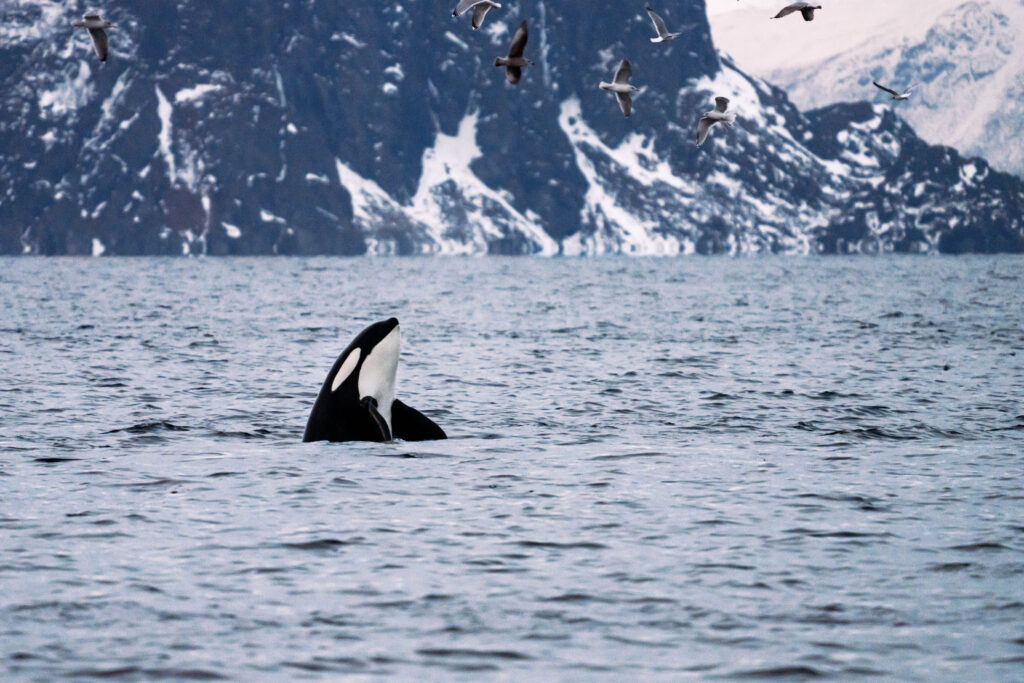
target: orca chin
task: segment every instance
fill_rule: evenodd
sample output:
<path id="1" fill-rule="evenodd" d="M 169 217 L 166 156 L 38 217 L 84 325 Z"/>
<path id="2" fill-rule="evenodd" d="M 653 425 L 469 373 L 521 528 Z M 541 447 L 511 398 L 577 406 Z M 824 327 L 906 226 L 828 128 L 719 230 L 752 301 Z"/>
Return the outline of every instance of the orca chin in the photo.
<path id="1" fill-rule="evenodd" d="M 410 441 L 446 439 L 446 433 L 429 418 L 395 398 L 395 387 L 400 348 L 400 325 L 395 317 L 366 327 L 340 355 L 327 375 L 307 422 L 303 442 L 330 441 L 334 442 L 357 441 L 384 442 L 399 439 Z"/>

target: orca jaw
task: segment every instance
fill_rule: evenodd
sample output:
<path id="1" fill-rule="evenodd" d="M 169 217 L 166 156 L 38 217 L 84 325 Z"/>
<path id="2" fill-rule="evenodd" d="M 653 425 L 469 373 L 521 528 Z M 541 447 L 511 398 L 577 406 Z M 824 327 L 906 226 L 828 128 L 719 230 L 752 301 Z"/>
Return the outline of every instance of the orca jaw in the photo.
<path id="1" fill-rule="evenodd" d="M 375 398 L 369 396 L 362 399 L 360 403 L 368 412 L 380 431 L 382 442 L 387 442 L 393 440 L 390 427 L 388 423 L 377 409 L 379 404 Z"/>

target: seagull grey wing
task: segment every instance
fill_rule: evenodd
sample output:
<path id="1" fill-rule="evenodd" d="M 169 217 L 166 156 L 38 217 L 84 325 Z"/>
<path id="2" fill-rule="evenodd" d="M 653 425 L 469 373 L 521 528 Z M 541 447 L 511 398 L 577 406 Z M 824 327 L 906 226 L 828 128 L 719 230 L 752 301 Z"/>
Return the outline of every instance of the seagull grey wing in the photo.
<path id="1" fill-rule="evenodd" d="M 730 101 L 728 98 L 719 96 L 715 98 L 716 106 L 716 110 L 720 112 L 726 112 L 727 108 Z"/>
<path id="2" fill-rule="evenodd" d="M 617 84 L 628 84 L 630 80 L 632 73 L 631 65 L 628 59 L 623 59 L 616 72 L 614 78 L 614 82 Z"/>
<path id="3" fill-rule="evenodd" d="M 522 70 L 520 67 L 510 66 L 506 68 L 506 73 L 507 79 L 509 83 L 514 85 L 518 83 L 521 79 L 522 75 Z"/>
<path id="4" fill-rule="evenodd" d="M 656 31 L 660 37 L 666 36 L 668 32 L 665 24 L 661 17 L 651 8 L 647 7 L 647 11 L 654 25 Z"/>
<path id="5" fill-rule="evenodd" d="M 94 29 L 90 28 L 88 30 L 93 42 L 94 48 L 101 62 L 106 62 L 108 55 L 108 39 L 104 30 L 100 29 Z"/>
<path id="6" fill-rule="evenodd" d="M 795 3 L 784 8 L 774 17 L 772 17 L 776 19 L 785 17 L 801 8 L 802 3 Z"/>
<path id="7" fill-rule="evenodd" d="M 800 10 L 804 20 L 809 22 L 814 20 L 814 16 L 815 8 L 811 7 L 806 7 Z"/>
<path id="8" fill-rule="evenodd" d="M 898 96 L 899 92 L 898 94 L 896 91 L 881 85 L 875 81 L 871 82 L 878 88 L 894 96 Z"/>
<path id="9" fill-rule="evenodd" d="M 514 36 L 510 47 L 508 56 L 511 58 L 521 58 L 524 53 L 525 47 L 528 41 L 528 28 L 527 21 L 524 20 Z"/>
<path id="10" fill-rule="evenodd" d="M 84 15 L 84 20 L 88 21 L 92 20 L 96 21 L 100 21 L 100 15 L 90 14 L 88 15 Z"/>
<path id="11" fill-rule="evenodd" d="M 626 93 L 615 93 L 619 105 L 625 117 L 630 117 L 632 108 L 632 102 L 630 94 Z"/>
<path id="12" fill-rule="evenodd" d="M 472 17 L 472 27 L 474 30 L 478 29 L 482 26 L 485 16 L 492 6 L 489 2 L 482 2 L 474 7 Z"/>
<path id="13" fill-rule="evenodd" d="M 453 16 L 458 16 L 462 14 L 474 6 L 483 1 L 481 0 L 460 0 L 453 12 Z"/>
<path id="14" fill-rule="evenodd" d="M 704 143 L 712 126 L 714 125 L 715 121 L 707 116 L 703 116 L 699 121 L 698 126 L 696 143 L 698 147 Z"/>

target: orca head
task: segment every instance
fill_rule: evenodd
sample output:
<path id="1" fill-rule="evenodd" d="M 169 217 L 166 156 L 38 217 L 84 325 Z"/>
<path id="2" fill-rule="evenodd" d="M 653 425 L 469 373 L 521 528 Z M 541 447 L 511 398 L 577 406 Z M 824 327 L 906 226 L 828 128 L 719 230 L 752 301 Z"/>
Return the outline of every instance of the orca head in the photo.
<path id="1" fill-rule="evenodd" d="M 395 395 L 395 387 L 400 348 L 400 326 L 396 317 L 367 326 L 339 357 L 327 378 L 326 383 L 330 388 L 330 394 L 338 399 L 358 402 L 365 409 L 372 413 L 371 408 L 377 412 L 387 425 L 389 432 L 391 428 L 391 410 Z"/>
<path id="2" fill-rule="evenodd" d="M 391 411 L 395 396 L 395 388 L 398 362 L 400 353 L 400 329 L 399 322 L 395 317 L 385 321 L 377 323 L 366 330 L 360 337 L 370 334 L 366 348 L 367 352 L 361 363 L 358 373 L 358 396 L 361 403 L 371 399 L 375 401 L 377 410 L 391 428 Z"/>

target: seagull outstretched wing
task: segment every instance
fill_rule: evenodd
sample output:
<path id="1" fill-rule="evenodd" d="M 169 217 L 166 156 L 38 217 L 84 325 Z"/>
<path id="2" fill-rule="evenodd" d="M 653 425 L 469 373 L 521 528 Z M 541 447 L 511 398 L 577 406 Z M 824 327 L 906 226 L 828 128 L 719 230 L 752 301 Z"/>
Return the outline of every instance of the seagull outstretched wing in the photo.
<path id="1" fill-rule="evenodd" d="M 516 32 L 511 43 L 508 55 L 511 58 L 521 58 L 524 53 L 525 47 L 528 41 L 528 26 L 525 19 L 519 28 Z"/>
<path id="2" fill-rule="evenodd" d="M 103 29 L 95 28 L 90 28 L 88 30 L 98 57 L 101 62 L 106 62 L 108 55 L 108 39 L 107 35 Z"/>
<path id="3" fill-rule="evenodd" d="M 631 116 L 632 102 L 630 94 L 626 93 L 615 93 L 619 106 L 625 117 Z"/>
<path id="4" fill-rule="evenodd" d="M 696 143 L 698 147 L 702 145 L 705 142 L 711 127 L 717 122 L 707 116 L 703 116 L 699 121 L 698 126 Z"/>
<path id="5" fill-rule="evenodd" d="M 616 72 L 614 78 L 614 82 L 618 84 L 628 84 L 632 74 L 631 65 L 628 59 L 623 59 Z"/>
<path id="6" fill-rule="evenodd" d="M 483 0 L 461 0 L 453 11 L 453 16 L 458 16 L 460 15 Z"/>
<path id="7" fill-rule="evenodd" d="M 656 31 L 660 37 L 665 37 L 668 33 L 665 23 L 659 15 L 651 8 L 647 7 L 646 9 L 648 14 L 651 19 Z"/>
<path id="8" fill-rule="evenodd" d="M 894 90 L 889 88 L 882 85 L 877 82 L 873 81 L 873 85 L 891 95 L 894 97 L 901 95 Z"/>

